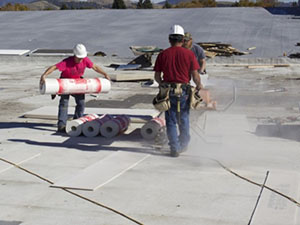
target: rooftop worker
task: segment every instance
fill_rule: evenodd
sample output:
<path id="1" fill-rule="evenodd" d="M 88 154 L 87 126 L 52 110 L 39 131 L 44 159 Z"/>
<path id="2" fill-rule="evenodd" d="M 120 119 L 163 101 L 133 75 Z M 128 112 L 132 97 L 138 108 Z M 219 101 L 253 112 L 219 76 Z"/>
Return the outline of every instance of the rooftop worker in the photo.
<path id="1" fill-rule="evenodd" d="M 169 110 L 165 112 L 167 134 L 172 157 L 178 157 L 181 152 L 187 149 L 190 140 L 189 123 L 189 113 L 190 105 L 189 96 L 190 88 L 189 83 L 192 77 L 198 91 L 202 88 L 200 77 L 198 71 L 200 68 L 196 58 L 192 51 L 182 47 L 183 44 L 184 30 L 180 25 L 175 25 L 171 28 L 171 32 L 169 35 L 169 41 L 171 46 L 160 53 L 157 58 L 154 67 L 155 75 L 155 79 L 161 87 L 168 85 L 170 88 L 169 97 L 171 106 Z M 177 132 L 177 124 L 179 128 L 179 136 Z"/>
<path id="2" fill-rule="evenodd" d="M 197 44 L 193 43 L 192 35 L 190 33 L 186 32 L 184 35 L 184 43 L 183 47 L 184 47 L 193 51 L 197 59 L 200 66 L 200 70 L 198 72 L 201 74 L 205 74 L 206 72 L 206 59 L 205 61 L 206 56 L 204 51 L 202 47 Z"/>
<path id="3" fill-rule="evenodd" d="M 47 76 L 57 69 L 61 72 L 60 79 L 73 79 L 82 78 L 84 74 L 85 68 L 91 68 L 98 73 L 103 75 L 106 79 L 110 80 L 110 78 L 105 71 L 104 71 L 98 66 L 91 61 L 87 56 L 87 50 L 83 44 L 77 44 L 73 49 L 74 56 L 71 56 L 54 65 L 50 66 L 42 75 L 40 79 L 40 85 L 43 85 Z M 58 114 L 58 124 L 57 122 L 58 127 L 57 132 L 65 132 L 66 122 L 68 118 L 68 104 L 70 95 L 61 95 L 60 98 Z M 76 106 L 74 115 L 74 119 L 76 119 L 83 116 L 84 112 L 85 104 L 85 94 L 71 94 L 75 98 Z"/>

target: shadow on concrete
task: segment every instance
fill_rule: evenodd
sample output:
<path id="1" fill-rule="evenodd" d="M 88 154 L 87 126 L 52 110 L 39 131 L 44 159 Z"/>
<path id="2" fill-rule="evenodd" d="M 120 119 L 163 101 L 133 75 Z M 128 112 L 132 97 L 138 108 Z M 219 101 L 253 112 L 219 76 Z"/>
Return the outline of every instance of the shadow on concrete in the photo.
<path id="1" fill-rule="evenodd" d="M 27 128 L 40 130 L 47 131 L 53 131 L 53 129 L 42 128 L 45 127 L 53 127 L 56 125 L 45 123 L 40 123 L 22 122 L 0 122 L 0 129 L 4 129 L 21 128 Z"/>
<path id="2" fill-rule="evenodd" d="M 146 144 L 138 147 L 134 147 L 136 142 L 144 142 L 144 141 L 140 134 L 140 129 L 137 129 L 129 134 L 125 134 L 112 138 L 107 138 L 99 136 L 95 137 L 88 137 L 82 136 L 74 137 L 70 137 L 63 142 L 55 142 L 39 141 L 35 141 L 27 139 L 8 139 L 8 141 L 14 142 L 25 143 L 29 145 L 43 146 L 48 147 L 60 148 L 75 149 L 82 151 L 103 151 L 101 150 L 110 151 L 120 151 L 137 152 L 150 154 L 157 155 L 169 155 L 168 151 L 162 151 L 164 150 L 159 151 L 150 144 Z M 120 142 L 121 144 L 118 146 L 112 146 L 112 142 Z M 121 142 L 126 142 L 126 148 Z M 62 135 L 67 136 L 67 133 Z"/>
<path id="3" fill-rule="evenodd" d="M 17 221 L 6 221 L 0 220 L 0 225 L 18 225 L 22 223 L 23 222 Z"/>
<path id="4" fill-rule="evenodd" d="M 300 125 L 258 125 L 256 128 L 255 134 L 258 136 L 271 137 L 276 137 L 290 140 L 299 141 L 300 141 Z"/>
<path id="5" fill-rule="evenodd" d="M 129 108 L 137 104 L 142 103 L 150 103 L 152 102 L 155 95 L 145 94 L 136 94 L 136 95 L 129 97 L 123 100 L 91 100 L 87 102 L 86 103 L 86 107 L 95 108 L 99 107 L 106 108 Z"/>
<path id="6" fill-rule="evenodd" d="M 300 16 L 300 7 L 265 7 L 266 10 L 270 13 L 274 15 L 291 15 Z"/>

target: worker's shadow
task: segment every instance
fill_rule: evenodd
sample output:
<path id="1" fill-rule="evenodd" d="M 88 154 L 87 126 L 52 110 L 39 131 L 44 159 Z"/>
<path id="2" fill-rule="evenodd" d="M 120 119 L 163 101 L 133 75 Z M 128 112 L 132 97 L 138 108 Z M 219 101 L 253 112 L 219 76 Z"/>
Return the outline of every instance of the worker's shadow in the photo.
<path id="1" fill-rule="evenodd" d="M 280 138 L 297 141 L 300 141 L 300 125 L 283 125 L 277 124 L 279 125 L 273 124 L 271 125 L 258 125 L 256 128 L 255 134 L 258 136 L 271 137 L 275 137 Z"/>
<path id="2" fill-rule="evenodd" d="M 120 151 L 137 152 L 158 155 L 165 155 L 168 153 L 161 151 L 159 151 L 151 146 L 151 144 L 147 145 L 148 144 L 138 145 L 142 147 L 131 147 L 136 146 L 134 142 L 139 142 L 144 141 L 140 133 L 140 129 L 135 129 L 134 131 L 128 134 L 123 134 L 113 138 L 106 138 L 101 136 L 91 137 L 80 136 L 74 137 L 70 137 L 63 142 L 54 142 L 40 141 L 36 141 L 25 139 L 8 139 L 8 141 L 25 143 L 29 145 L 33 145 L 51 147 L 57 148 L 60 147 L 79 150 L 84 151 L 99 151 L 103 150 L 108 151 Z M 114 146 L 111 143 L 116 142 L 122 143 L 120 145 Z M 126 142 L 128 147 L 123 145 L 122 142 Z M 62 135 L 61 133 L 55 133 L 52 135 Z M 68 136 L 64 133 L 63 136 Z"/>
<path id="3" fill-rule="evenodd" d="M 0 220 L 0 225 L 19 225 L 23 222 L 19 221 L 6 221 Z"/>
<path id="4" fill-rule="evenodd" d="M 56 125 L 45 123 L 41 123 L 23 122 L 0 122 L 0 129 L 7 129 L 22 128 L 26 128 L 35 129 L 43 131 L 53 131 L 53 127 Z M 48 129 L 49 128 L 51 129 Z"/>

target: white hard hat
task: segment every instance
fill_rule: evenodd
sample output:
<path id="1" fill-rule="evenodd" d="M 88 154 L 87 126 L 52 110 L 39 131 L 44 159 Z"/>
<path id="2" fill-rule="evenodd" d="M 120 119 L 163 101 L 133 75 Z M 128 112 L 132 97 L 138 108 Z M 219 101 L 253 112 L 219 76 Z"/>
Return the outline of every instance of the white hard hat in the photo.
<path id="1" fill-rule="evenodd" d="M 183 35 L 184 37 L 184 30 L 182 26 L 178 25 L 173 25 L 171 28 L 171 33 L 170 31 L 171 36 L 172 34 Z"/>
<path id="2" fill-rule="evenodd" d="M 74 55 L 78 58 L 85 58 L 87 56 L 87 52 L 85 46 L 82 44 L 77 44 L 73 49 L 73 51 Z"/>

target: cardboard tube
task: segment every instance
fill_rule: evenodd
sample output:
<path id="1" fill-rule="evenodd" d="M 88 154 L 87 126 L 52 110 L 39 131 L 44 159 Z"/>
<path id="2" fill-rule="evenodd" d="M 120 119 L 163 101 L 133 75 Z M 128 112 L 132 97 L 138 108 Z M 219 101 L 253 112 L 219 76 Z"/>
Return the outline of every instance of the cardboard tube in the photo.
<path id="1" fill-rule="evenodd" d="M 81 134 L 82 130 L 82 126 L 85 122 L 93 120 L 99 117 L 97 114 L 90 114 L 85 116 L 84 116 L 77 119 L 71 121 L 67 121 L 66 127 L 66 131 L 68 135 L 73 136 L 79 136 Z"/>
<path id="2" fill-rule="evenodd" d="M 113 117 L 110 115 L 106 114 L 102 116 L 91 121 L 89 121 L 83 124 L 82 129 L 82 133 L 87 137 L 94 137 L 98 135 L 99 135 L 100 131 L 100 127 L 106 122 L 112 119 Z"/>
<path id="3" fill-rule="evenodd" d="M 117 116 L 110 120 L 104 123 L 100 128 L 100 132 L 102 136 L 109 138 L 111 138 L 119 134 L 124 132 L 128 127 L 130 123 L 130 119 L 128 116 L 124 115 L 119 115 L 121 116 Z"/>
<path id="4" fill-rule="evenodd" d="M 77 94 L 98 93 L 105 93 L 109 92 L 111 88 L 111 84 L 109 80 L 102 78 L 93 78 L 89 79 L 46 79 L 44 84 L 40 87 L 40 93 L 43 94 Z"/>
<path id="5" fill-rule="evenodd" d="M 163 127 L 165 127 L 166 124 L 164 119 L 157 117 L 155 118 L 154 118 L 145 124 L 141 129 L 141 134 L 143 138 L 147 140 L 151 140 L 155 138 L 160 132 Z"/>

